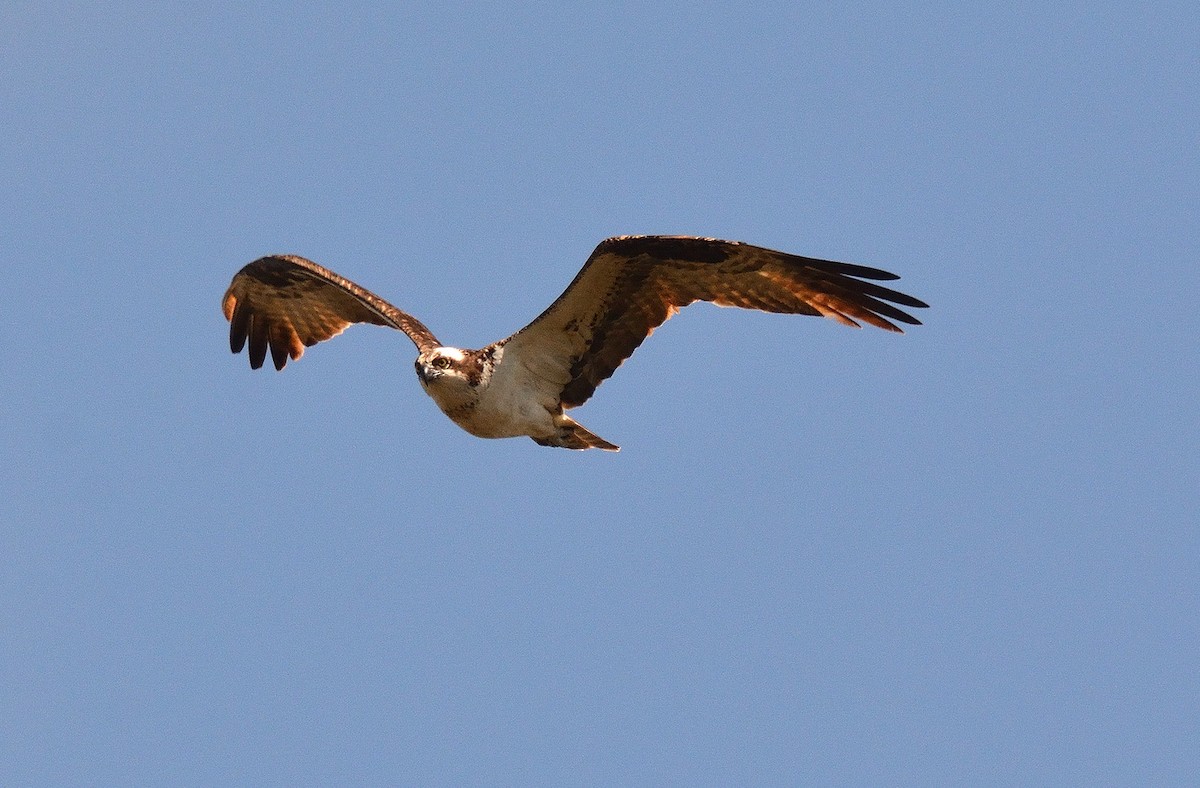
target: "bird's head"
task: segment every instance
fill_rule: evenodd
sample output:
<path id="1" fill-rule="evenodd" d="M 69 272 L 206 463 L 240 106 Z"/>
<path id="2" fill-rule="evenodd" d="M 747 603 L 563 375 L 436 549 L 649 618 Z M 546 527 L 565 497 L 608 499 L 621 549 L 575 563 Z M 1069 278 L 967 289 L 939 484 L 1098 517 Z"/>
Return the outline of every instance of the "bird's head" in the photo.
<path id="1" fill-rule="evenodd" d="M 490 351 L 475 351 L 443 346 L 420 353 L 415 363 L 416 372 L 424 390 L 434 399 L 442 410 L 448 413 L 475 402 L 490 378 L 493 355 Z"/>
<path id="2" fill-rule="evenodd" d="M 452 380 L 465 381 L 468 358 L 466 352 L 459 348 L 447 347 L 438 347 L 421 353 L 416 360 L 415 367 L 418 376 L 422 384 L 427 387 L 431 385 L 443 385 Z"/>
<path id="3" fill-rule="evenodd" d="M 492 354 L 486 351 L 474 351 L 442 346 L 421 353 L 415 363 L 416 372 L 424 388 L 431 394 L 439 390 L 445 392 L 474 392 L 482 383 L 486 383 L 490 373 Z"/>

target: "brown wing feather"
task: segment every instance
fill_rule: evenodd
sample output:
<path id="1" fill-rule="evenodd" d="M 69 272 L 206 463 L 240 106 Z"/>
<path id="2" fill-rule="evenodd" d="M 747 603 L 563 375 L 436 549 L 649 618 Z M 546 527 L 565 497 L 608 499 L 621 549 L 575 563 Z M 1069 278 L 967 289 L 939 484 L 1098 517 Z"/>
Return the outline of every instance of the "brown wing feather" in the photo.
<path id="1" fill-rule="evenodd" d="M 415 318 L 354 283 L 304 258 L 288 255 L 265 257 L 248 264 L 235 275 L 223 298 L 222 309 L 230 324 L 230 346 L 234 353 L 239 353 L 248 341 L 251 368 L 262 367 L 269 349 L 276 369 L 281 370 L 289 359 L 300 359 L 305 348 L 335 336 L 352 324 L 365 323 L 392 327 L 404 332 L 422 352 L 440 344 L 431 332 Z"/>
<path id="2" fill-rule="evenodd" d="M 892 305 L 925 308 L 923 301 L 862 279 L 891 280 L 899 277 L 880 269 L 792 255 L 742 243 L 681 236 L 629 236 L 603 240 L 565 292 L 532 323 L 505 341 L 507 354 L 515 352 L 533 375 L 561 386 L 561 402 L 566 408 L 582 404 L 657 327 L 682 307 L 699 300 L 762 311 L 830 317 L 846 325 L 859 326 L 859 321 L 890 331 L 902 332 L 892 321 L 919 326 L 920 321 Z"/>

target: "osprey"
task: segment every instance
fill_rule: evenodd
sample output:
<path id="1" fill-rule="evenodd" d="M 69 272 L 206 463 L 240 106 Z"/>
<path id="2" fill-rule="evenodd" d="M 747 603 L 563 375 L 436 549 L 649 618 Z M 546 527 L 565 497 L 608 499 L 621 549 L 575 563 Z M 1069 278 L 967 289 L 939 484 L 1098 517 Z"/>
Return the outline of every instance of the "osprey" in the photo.
<path id="1" fill-rule="evenodd" d="M 443 345 L 420 321 L 358 285 L 306 259 L 290 255 L 266 256 L 245 266 L 234 277 L 223 299 L 223 312 L 230 325 L 230 347 L 235 355 L 249 342 L 249 364 L 256 370 L 264 364 L 268 347 L 276 370 L 301 357 L 306 347 L 333 337 L 354 323 L 370 323 L 402 330 L 417 347 L 416 373 L 424 390 L 447 416 L 470 434 L 485 438 L 527 436 L 543 446 L 617 451 L 619 447 L 593 434 L 563 412 L 582 404 L 655 329 L 682 307 L 699 300 L 768 312 L 823 316 L 857 328 L 858 321 L 901 334 L 892 320 L 918 326 L 920 321 L 893 305 L 926 308 L 921 300 L 864 280 L 895 280 L 899 276 L 875 268 L 798 256 L 741 243 L 689 236 L 623 236 L 601 241 L 567 289 L 539 316 L 515 334 L 476 351 Z"/>

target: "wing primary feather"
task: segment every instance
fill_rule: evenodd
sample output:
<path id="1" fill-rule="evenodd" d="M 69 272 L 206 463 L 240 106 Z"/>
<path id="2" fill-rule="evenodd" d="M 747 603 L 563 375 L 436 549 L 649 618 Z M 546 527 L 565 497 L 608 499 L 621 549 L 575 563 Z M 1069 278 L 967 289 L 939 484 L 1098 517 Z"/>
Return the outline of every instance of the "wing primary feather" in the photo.
<path id="1" fill-rule="evenodd" d="M 243 308 L 240 302 L 235 301 L 230 319 L 230 349 L 235 354 L 240 353 L 245 345 L 248 333 L 248 326 L 251 313 L 248 309 Z"/>
<path id="2" fill-rule="evenodd" d="M 252 369 L 258 369 L 262 367 L 265 361 L 268 344 L 268 333 L 265 321 L 255 319 L 254 314 L 249 317 L 249 358 Z"/>
<path id="3" fill-rule="evenodd" d="M 921 300 L 898 291 L 865 281 L 858 281 L 854 284 L 858 291 L 872 297 L 915 308 L 928 308 L 928 304 Z"/>
<path id="4" fill-rule="evenodd" d="M 885 316 L 910 325 L 921 325 L 919 320 L 889 303 L 872 296 L 846 288 L 831 288 L 831 292 L 844 303 L 844 307 L 851 316 L 870 322 L 868 314 Z M 888 324 L 887 328 L 898 331 L 898 327 Z"/>
<path id="5" fill-rule="evenodd" d="M 849 276 L 865 279 L 889 281 L 898 280 L 901 276 L 881 269 L 848 263 L 791 255 L 779 254 L 793 262 L 820 270 L 825 270 Z"/>
<path id="6" fill-rule="evenodd" d="M 861 296 L 861 303 L 869 310 L 879 315 L 885 316 L 909 325 L 921 325 L 921 321 L 914 317 L 890 304 L 876 299 L 869 296 Z M 900 330 L 893 326 L 892 328 Z"/>
<path id="7" fill-rule="evenodd" d="M 282 370 L 288 359 L 291 348 L 290 327 L 278 324 L 272 326 L 269 341 L 272 361 L 277 371 Z"/>

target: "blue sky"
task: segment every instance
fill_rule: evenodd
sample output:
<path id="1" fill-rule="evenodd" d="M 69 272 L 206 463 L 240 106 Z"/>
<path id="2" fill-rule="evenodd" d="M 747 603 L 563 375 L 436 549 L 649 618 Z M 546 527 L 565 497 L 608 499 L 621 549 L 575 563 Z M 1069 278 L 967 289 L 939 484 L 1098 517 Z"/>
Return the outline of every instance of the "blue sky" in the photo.
<path id="1" fill-rule="evenodd" d="M 1187 783 L 1200 773 L 1197 309 L 1199 13 L 1192 4 L 847 5 L 731 4 L 476 7 L 439 3 L 399 10 L 378 6 L 11 4 L 0 10 L 0 254 L 7 276 L 0 303 L 6 346 L 0 371 L 0 778 L 5 782 L 256 784 L 322 782 Z M 520 328 L 559 293 L 602 237 L 630 233 L 706 234 L 897 271 L 902 289 L 930 302 L 925 324 L 900 337 L 821 321 L 695 306 L 662 327 L 575 417 L 624 449 L 620 454 L 547 450 L 527 440 L 481 441 L 457 430 L 419 390 L 404 336 L 365 326 L 315 348 L 283 373 L 255 371 L 229 353 L 219 297 L 239 266 L 267 252 L 302 253 L 415 313 L 447 343 L 477 347 Z"/>

